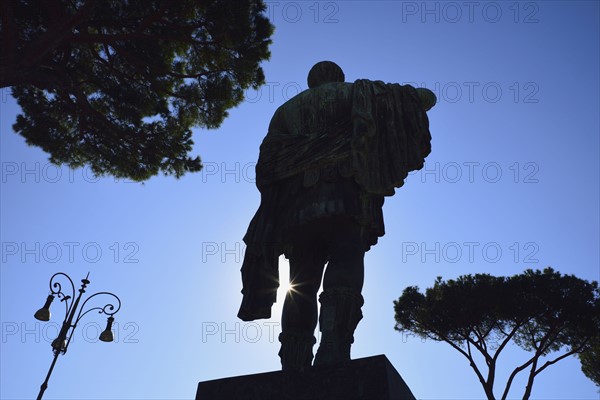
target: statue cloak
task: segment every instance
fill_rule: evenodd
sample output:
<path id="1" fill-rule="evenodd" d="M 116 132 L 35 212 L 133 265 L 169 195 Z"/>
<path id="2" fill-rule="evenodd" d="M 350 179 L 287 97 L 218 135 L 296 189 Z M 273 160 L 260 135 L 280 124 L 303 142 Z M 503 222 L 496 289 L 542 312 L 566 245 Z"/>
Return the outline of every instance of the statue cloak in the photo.
<path id="1" fill-rule="evenodd" d="M 415 88 L 409 85 L 387 84 L 380 81 L 358 80 L 353 83 L 351 99 L 351 114 L 347 122 L 323 132 L 311 132 L 304 135 L 291 135 L 270 131 L 261 145 L 259 158 L 256 168 L 256 184 L 261 193 L 261 203 L 243 239 L 247 246 L 241 271 L 243 284 L 243 298 L 238 317 L 245 321 L 271 317 L 271 306 L 276 300 L 276 292 L 279 285 L 278 272 L 278 257 L 285 252 L 285 230 L 289 228 L 285 218 L 290 188 L 280 183 L 332 163 L 340 163 L 350 167 L 349 173 L 363 193 L 382 196 L 392 196 L 397 188 L 401 187 L 410 171 L 422 169 L 425 157 L 431 152 L 431 139 L 427 115 Z M 381 221 L 358 221 L 365 224 L 372 223 L 376 233 L 368 246 L 376 243 L 377 237 L 384 234 L 381 206 L 377 205 Z"/>

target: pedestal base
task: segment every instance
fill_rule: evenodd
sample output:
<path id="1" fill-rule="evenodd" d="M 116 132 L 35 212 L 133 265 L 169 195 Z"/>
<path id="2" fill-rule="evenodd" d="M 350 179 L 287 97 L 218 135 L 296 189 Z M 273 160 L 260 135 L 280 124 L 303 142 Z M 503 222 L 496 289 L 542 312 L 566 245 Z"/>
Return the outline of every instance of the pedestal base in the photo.
<path id="1" fill-rule="evenodd" d="M 199 383 L 195 400 L 343 400 L 416 400 L 409 388 L 384 354 L 330 366 L 311 367 L 302 372 L 280 371 L 212 380 Z"/>

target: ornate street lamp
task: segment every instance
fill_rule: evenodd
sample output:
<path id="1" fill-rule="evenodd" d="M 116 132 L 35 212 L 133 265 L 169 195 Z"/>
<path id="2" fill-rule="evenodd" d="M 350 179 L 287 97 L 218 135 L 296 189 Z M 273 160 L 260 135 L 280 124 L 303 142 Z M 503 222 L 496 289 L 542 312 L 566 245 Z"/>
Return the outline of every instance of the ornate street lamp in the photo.
<path id="1" fill-rule="evenodd" d="M 101 333 L 99 339 L 105 342 L 112 342 L 114 338 L 111 330 L 114 319 L 113 315 L 117 313 L 121 306 L 121 301 L 115 294 L 108 292 L 100 292 L 93 294 L 86 299 L 78 310 L 79 303 L 87 285 L 90 283 L 88 273 L 85 279 L 82 279 L 82 285 L 75 300 L 75 287 L 70 277 L 64 273 L 60 272 L 53 275 L 50 280 L 50 292 L 43 307 L 36 312 L 34 317 L 41 321 L 50 321 L 50 306 L 56 296 L 64 303 L 66 312 L 61 329 L 58 335 L 51 345 L 54 355 L 50 368 L 37 396 L 37 400 L 41 400 L 56 362 L 59 354 L 65 354 L 67 350 L 77 324 L 84 315 L 91 311 L 96 310 L 100 313 L 108 315 L 107 325 L 105 330 Z M 91 299 L 100 295 L 108 295 L 113 297 L 117 301 L 116 306 L 110 302 L 103 307 L 93 307 L 84 311 L 86 303 Z M 59 280 L 64 278 L 67 279 L 71 286 L 71 295 L 65 295 L 62 290 L 62 286 Z"/>

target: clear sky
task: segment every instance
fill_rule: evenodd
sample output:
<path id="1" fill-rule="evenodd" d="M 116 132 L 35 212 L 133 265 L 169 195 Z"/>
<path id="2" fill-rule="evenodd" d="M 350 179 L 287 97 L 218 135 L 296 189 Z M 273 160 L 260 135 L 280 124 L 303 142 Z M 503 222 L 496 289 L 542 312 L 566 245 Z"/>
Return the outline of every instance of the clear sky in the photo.
<path id="1" fill-rule="evenodd" d="M 241 296 L 242 237 L 260 201 L 254 182 L 254 165 L 271 116 L 278 106 L 307 87 L 306 76 L 313 63 L 329 59 L 341 65 L 349 82 L 362 78 L 426 86 L 437 94 L 439 103 L 429 114 L 433 148 L 423 171 L 410 175 L 406 183 L 383 207 L 387 233 L 366 256 L 365 315 L 357 330 L 352 358 L 386 354 L 418 399 L 483 399 L 483 390 L 465 359 L 448 345 L 417 339 L 394 331 L 393 302 L 408 285 L 431 286 L 438 275 L 446 279 L 469 273 L 509 275 L 547 266 L 589 280 L 600 280 L 599 239 L 599 108 L 599 3 L 594 1 L 472 2 L 352 1 L 294 2 L 268 2 L 270 19 L 275 26 L 271 59 L 263 64 L 268 84 L 257 91 L 247 90 L 247 101 L 233 110 L 218 131 L 195 130 L 193 152 L 203 158 L 205 171 L 179 179 L 156 177 L 143 184 L 94 178 L 89 169 L 74 170 L 50 165 L 41 149 L 29 147 L 10 128 L 20 110 L 6 89 L 0 92 L 1 218 L 1 320 L 0 399 L 34 399 L 52 360 L 51 345 L 64 314 L 55 301 L 52 321 L 43 324 L 32 317 L 48 295 L 48 280 L 54 272 L 65 271 L 78 283 L 90 271 L 88 294 L 109 290 L 119 295 L 124 305 L 115 320 L 116 343 L 108 344 L 96 340 L 107 319 L 93 312 L 83 318 L 66 355 L 60 357 L 45 395 L 49 399 L 193 399 L 199 381 L 279 369 L 280 300 L 271 320 L 243 323 L 236 318 Z M 598 400 L 597 388 L 581 373 L 578 359 L 570 357 L 537 376 L 532 399 Z M 501 363 L 500 383 L 525 355 L 510 346 Z M 524 381 L 516 381 L 510 398 L 521 398 Z"/>

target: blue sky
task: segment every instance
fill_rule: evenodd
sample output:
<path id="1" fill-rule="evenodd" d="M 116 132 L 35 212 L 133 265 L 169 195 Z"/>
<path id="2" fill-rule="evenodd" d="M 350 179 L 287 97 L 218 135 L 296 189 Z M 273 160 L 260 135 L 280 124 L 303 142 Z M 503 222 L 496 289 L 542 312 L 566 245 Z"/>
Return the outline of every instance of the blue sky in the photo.
<path id="1" fill-rule="evenodd" d="M 446 279 L 477 271 L 504 276 L 547 266 L 589 280 L 600 280 L 599 73 L 599 2 L 526 2 L 280 1 L 267 3 L 275 30 L 270 60 L 263 65 L 268 83 L 259 90 L 247 90 L 247 100 L 234 110 L 218 130 L 195 130 L 193 153 L 202 156 L 205 171 L 179 179 L 156 177 L 143 184 L 93 177 L 90 170 L 51 166 L 42 150 L 29 147 L 10 128 L 19 110 L 6 88 L 0 93 L 1 223 L 2 256 L 0 305 L 2 329 L 0 360 L 0 399 L 34 398 L 52 360 L 50 344 L 63 317 L 55 303 L 51 322 L 39 323 L 32 315 L 45 301 L 50 276 L 59 270 L 68 273 L 77 283 L 90 271 L 89 293 L 111 290 L 124 302 L 115 322 L 116 343 L 108 344 L 96 341 L 106 317 L 90 313 L 82 320 L 67 354 L 60 357 L 46 392 L 46 399 L 193 399 L 198 381 L 279 369 L 278 340 L 281 302 L 276 303 L 273 319 L 246 323 L 236 319 L 241 287 L 242 237 L 260 201 L 254 182 L 254 166 L 272 114 L 278 106 L 305 88 L 309 67 L 321 60 L 333 60 L 343 68 L 348 82 L 364 78 L 426 86 L 438 95 L 438 104 L 429 114 L 433 149 L 424 170 L 411 175 L 404 186 L 383 206 L 387 233 L 366 256 L 365 315 L 356 332 L 352 358 L 386 354 L 418 399 L 484 399 L 479 382 L 461 355 L 444 343 L 426 342 L 394 331 L 393 304 L 406 286 L 430 287 L 437 275 Z M 578 360 L 572 356 L 538 375 L 532 399 L 598 400 L 597 388 L 581 373 Z M 527 355 L 510 346 L 501 363 L 500 381 Z M 524 381 L 516 381 L 510 398 L 521 398 Z"/>

